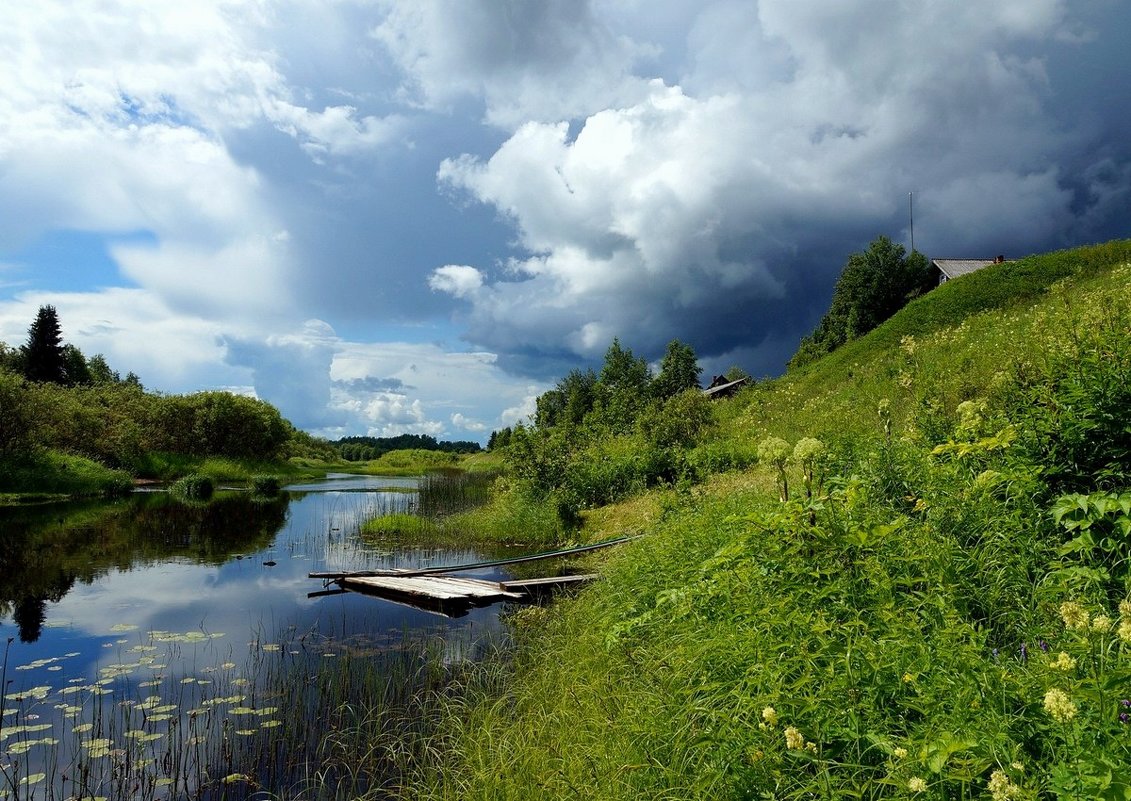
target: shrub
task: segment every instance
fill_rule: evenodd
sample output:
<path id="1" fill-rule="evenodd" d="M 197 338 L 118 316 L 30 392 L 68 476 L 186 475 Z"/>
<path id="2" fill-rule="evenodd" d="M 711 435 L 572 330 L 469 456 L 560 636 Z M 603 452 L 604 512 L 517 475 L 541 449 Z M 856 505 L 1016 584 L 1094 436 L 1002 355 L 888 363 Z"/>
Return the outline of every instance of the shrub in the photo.
<path id="1" fill-rule="evenodd" d="M 274 475 L 257 475 L 252 477 L 251 482 L 251 489 L 253 494 L 262 497 L 275 497 L 281 492 L 281 481 L 279 477 Z"/>
<path id="2" fill-rule="evenodd" d="M 174 483 L 170 489 L 173 494 L 189 500 L 205 500 L 211 497 L 214 491 L 214 485 L 211 478 L 197 474 L 192 474 L 183 477 Z"/>

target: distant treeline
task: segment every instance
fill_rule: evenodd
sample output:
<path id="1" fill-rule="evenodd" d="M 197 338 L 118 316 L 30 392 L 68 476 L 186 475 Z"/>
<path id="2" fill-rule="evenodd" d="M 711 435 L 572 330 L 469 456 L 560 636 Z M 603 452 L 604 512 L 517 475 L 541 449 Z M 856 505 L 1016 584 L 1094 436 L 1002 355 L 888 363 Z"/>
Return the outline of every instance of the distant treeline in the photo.
<path id="1" fill-rule="evenodd" d="M 393 437 L 380 437 L 358 436 L 345 437 L 330 443 L 341 458 L 347 461 L 366 461 L 377 459 L 390 451 L 415 449 L 437 451 L 452 453 L 476 453 L 482 450 L 481 444 L 470 441 L 437 441 L 433 436 L 414 434 L 404 434 Z"/>
<path id="2" fill-rule="evenodd" d="M 0 343 L 0 466 L 26 463 L 45 450 L 86 457 L 136 475 L 145 475 L 153 469 L 155 455 L 166 454 L 195 458 L 216 456 L 256 460 L 276 460 L 295 456 L 330 458 L 334 455 L 328 444 L 296 429 L 273 405 L 261 400 L 217 390 L 176 396 L 147 392 L 133 373 L 122 380 L 101 355 L 86 358 L 77 347 L 63 343 L 57 313 L 52 306 L 43 306 L 29 329 L 28 342 L 18 349 Z"/>

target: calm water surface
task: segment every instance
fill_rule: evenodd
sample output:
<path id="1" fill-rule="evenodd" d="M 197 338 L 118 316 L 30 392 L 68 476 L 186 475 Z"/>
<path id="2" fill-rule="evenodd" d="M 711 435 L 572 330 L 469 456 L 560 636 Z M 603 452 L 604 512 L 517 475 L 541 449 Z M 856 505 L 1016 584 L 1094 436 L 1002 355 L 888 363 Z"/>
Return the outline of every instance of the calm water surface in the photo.
<path id="1" fill-rule="evenodd" d="M 0 635 L 6 643 L 0 752 L 0 798 L 39 798 L 96 797 L 250 797 L 253 781 L 241 796 L 240 783 L 216 784 L 223 771 L 265 781 L 290 781 L 289 768 L 241 765 L 240 758 L 260 760 L 283 726 L 303 726 L 306 698 L 296 701 L 293 675 L 314 676 L 330 660 L 379 658 L 405 652 L 409 644 L 428 643 L 431 656 L 447 664 L 474 657 L 501 638 L 500 607 L 478 608 L 463 618 L 449 619 L 375 598 L 350 593 L 308 598 L 323 585 L 307 572 L 457 564 L 501 556 L 480 551 L 366 544 L 358 536 L 359 523 L 368 517 L 413 508 L 416 479 L 331 474 L 326 480 L 292 485 L 279 501 L 255 501 L 245 493 L 224 493 L 209 504 L 186 504 L 161 493 L 139 493 L 123 501 L 0 511 Z M 272 759 L 301 766 L 309 759 L 289 752 Z M 317 690 L 332 700 L 345 690 L 318 686 Z M 463 575 L 503 577 L 497 570 Z"/>

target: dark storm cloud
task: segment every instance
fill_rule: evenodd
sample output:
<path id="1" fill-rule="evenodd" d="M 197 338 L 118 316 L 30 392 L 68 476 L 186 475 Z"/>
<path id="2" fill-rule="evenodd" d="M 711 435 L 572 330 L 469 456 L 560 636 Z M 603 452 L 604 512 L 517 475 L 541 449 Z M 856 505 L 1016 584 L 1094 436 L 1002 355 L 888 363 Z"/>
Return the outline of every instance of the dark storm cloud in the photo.
<path id="1" fill-rule="evenodd" d="M 837 5 L 764 1 L 758 4 L 714 3 L 703 9 L 689 38 L 687 88 L 653 82 L 645 99 L 588 115 L 580 126 L 534 122 L 522 126 L 489 158 L 449 158 L 438 171 L 441 183 L 498 210 L 513 226 L 521 249 L 508 276 L 473 281 L 454 295 L 467 303 L 468 338 L 499 352 L 504 364 L 532 365 L 542 356 L 560 363 L 562 350 L 592 361 L 615 335 L 653 359 L 676 336 L 719 363 L 734 354 L 761 354 L 753 372 L 776 371 L 823 311 L 847 256 L 880 234 L 908 242 L 907 193 L 916 192 L 916 245 L 931 256 L 1009 256 L 1127 234 L 1131 156 L 1128 83 L 1106 79 L 1122 71 L 1121 32 L 1131 29 L 1131 9 L 1114 4 L 1088 6 L 1083 12 L 1058 2 L 1005 2 L 988 11 L 924 4 L 855 3 Z M 718 50 L 716 44 L 744 38 L 748 47 Z M 451 291 L 437 274 L 432 288 Z M 935 32 L 924 47 L 923 30 Z"/>

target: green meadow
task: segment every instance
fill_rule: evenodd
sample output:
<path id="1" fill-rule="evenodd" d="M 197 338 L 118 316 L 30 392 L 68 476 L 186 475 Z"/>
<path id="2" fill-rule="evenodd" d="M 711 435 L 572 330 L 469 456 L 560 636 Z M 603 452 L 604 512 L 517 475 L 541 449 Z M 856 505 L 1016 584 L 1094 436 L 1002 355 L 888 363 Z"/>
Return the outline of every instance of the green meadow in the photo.
<path id="1" fill-rule="evenodd" d="M 552 433 L 538 440 L 521 434 L 490 507 L 558 509 L 530 530 L 589 542 L 631 532 L 646 536 L 593 559 L 603 578 L 573 599 L 512 615 L 516 650 L 479 666 L 448 696 L 405 795 L 440 799 L 712 799 L 891 798 L 938 799 L 1131 798 L 1131 242 L 1125 241 L 1023 259 L 958 279 L 917 299 L 871 333 L 780 379 L 758 382 L 736 397 L 710 405 L 710 421 L 669 447 L 662 479 L 641 466 L 656 438 L 645 426 L 561 448 Z M 551 457 L 553 469 L 537 475 L 530 460 Z"/>

